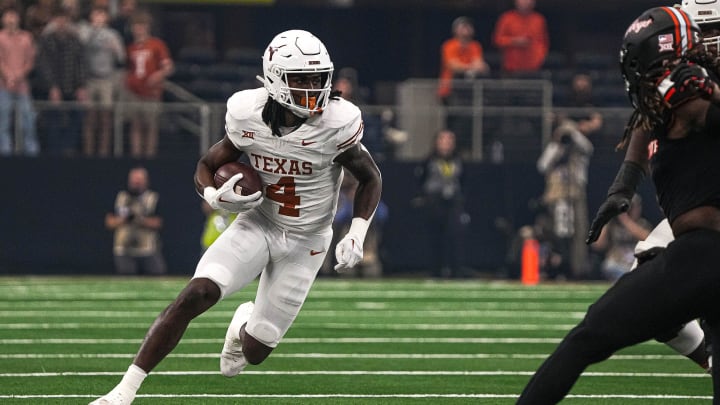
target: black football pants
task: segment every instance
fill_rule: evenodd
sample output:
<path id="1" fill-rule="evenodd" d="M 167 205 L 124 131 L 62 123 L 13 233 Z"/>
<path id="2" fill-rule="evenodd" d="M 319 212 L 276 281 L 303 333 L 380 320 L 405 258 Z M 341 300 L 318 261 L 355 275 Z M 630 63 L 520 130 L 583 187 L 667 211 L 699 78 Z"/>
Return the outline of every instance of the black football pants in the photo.
<path id="1" fill-rule="evenodd" d="M 681 235 L 656 257 L 623 276 L 589 308 L 585 317 L 563 340 L 554 352 L 541 366 L 526 386 L 517 403 L 537 405 L 558 403 L 569 391 L 587 366 L 604 360 L 620 349 L 649 340 L 696 318 L 703 318 L 707 320 L 712 335 L 705 338 L 712 343 L 713 350 L 720 347 L 720 246 L 720 233 L 706 230 L 698 230 Z M 720 405 L 720 367 L 713 367 L 714 405 Z"/>

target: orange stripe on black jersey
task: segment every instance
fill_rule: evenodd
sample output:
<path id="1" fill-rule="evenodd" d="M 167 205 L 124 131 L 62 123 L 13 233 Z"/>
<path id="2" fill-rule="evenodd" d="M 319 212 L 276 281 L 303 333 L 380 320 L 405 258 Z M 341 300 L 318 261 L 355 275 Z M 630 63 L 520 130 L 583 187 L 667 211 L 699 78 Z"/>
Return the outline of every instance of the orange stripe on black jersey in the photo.
<path id="1" fill-rule="evenodd" d="M 344 148 L 349 145 L 350 145 L 355 142 L 355 141 L 363 130 L 365 124 L 361 121 L 359 128 L 353 136 L 347 140 L 339 144 L 338 144 L 337 148 L 340 149 Z"/>

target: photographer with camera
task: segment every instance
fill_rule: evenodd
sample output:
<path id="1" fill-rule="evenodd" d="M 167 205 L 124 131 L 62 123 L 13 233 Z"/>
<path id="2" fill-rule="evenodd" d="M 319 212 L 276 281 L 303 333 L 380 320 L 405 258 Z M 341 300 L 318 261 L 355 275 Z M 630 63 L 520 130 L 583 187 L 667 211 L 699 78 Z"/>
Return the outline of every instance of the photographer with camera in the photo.
<path id="1" fill-rule="evenodd" d="M 545 189 L 542 199 L 543 204 L 551 221 L 553 251 L 547 264 L 548 277 L 553 279 L 559 277 L 578 279 L 586 276 L 589 269 L 587 257 L 588 252 L 584 240 L 588 227 L 587 199 L 586 190 L 588 165 L 594 149 L 592 144 L 583 132 L 585 126 L 567 118 L 559 118 L 551 139 L 546 146 L 537 162 L 538 171 L 545 176 Z"/>
<path id="2" fill-rule="evenodd" d="M 166 270 L 165 261 L 162 255 L 159 234 L 162 224 L 162 219 L 157 213 L 158 193 L 149 189 L 149 176 L 147 170 L 142 167 L 136 167 L 129 170 L 128 181 L 128 188 L 119 192 L 116 198 L 114 212 L 106 214 L 105 223 L 107 228 L 114 231 L 114 242 L 113 251 L 116 270 L 118 274 L 128 275 L 141 273 L 154 275 L 165 274 Z"/>

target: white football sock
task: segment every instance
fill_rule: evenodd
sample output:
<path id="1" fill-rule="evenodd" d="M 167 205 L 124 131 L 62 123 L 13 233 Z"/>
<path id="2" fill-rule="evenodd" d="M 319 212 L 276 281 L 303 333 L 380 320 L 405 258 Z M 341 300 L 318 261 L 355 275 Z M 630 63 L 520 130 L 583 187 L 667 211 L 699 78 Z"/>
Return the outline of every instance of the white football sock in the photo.
<path id="1" fill-rule="evenodd" d="M 704 338 L 704 332 L 696 321 L 690 321 L 678 332 L 677 336 L 665 343 L 679 353 L 683 355 L 687 355 L 693 352 L 702 342 Z"/>
<path id="2" fill-rule="evenodd" d="M 145 378 L 146 378 L 148 374 L 140 368 L 133 363 L 128 369 L 120 383 L 118 384 L 118 388 L 129 390 L 134 393 L 137 392 Z"/>

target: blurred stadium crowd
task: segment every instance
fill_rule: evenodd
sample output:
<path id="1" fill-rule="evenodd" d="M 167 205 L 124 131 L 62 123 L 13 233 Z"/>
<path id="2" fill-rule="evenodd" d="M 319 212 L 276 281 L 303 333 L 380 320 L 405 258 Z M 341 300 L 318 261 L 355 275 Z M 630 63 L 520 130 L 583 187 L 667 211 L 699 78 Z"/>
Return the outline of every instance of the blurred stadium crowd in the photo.
<path id="1" fill-rule="evenodd" d="M 225 2 L 114 0 L 0 0 L 3 16 L 17 12 L 19 29 L 26 31 L 31 45 L 18 41 L 0 41 L 0 55 L 23 52 L 31 57 L 30 67 L 20 72 L 27 80 L 27 87 L 13 87 L 5 70 L 1 90 L 13 96 L 1 98 L 2 155 L 118 158 L 196 157 L 223 134 L 224 101 L 237 90 L 259 87 L 256 76 L 262 72 L 261 54 L 268 38 L 287 28 L 310 29 L 326 42 L 335 63 L 335 87 L 362 108 L 365 120 L 364 143 L 379 162 L 402 162 L 423 164 L 432 158 L 435 138 L 439 130 L 451 128 L 457 139 L 456 155 L 469 165 L 493 165 L 536 164 L 548 188 L 567 185 L 561 173 L 541 166 L 538 160 L 553 141 L 568 147 L 569 133 L 580 132 L 593 145 L 581 171 L 586 173 L 579 190 L 555 198 L 576 198 L 579 191 L 583 205 L 594 204 L 585 197 L 588 165 L 611 166 L 622 157 L 613 150 L 631 111 L 617 65 L 616 45 L 629 19 L 654 2 L 640 1 L 620 11 L 606 7 L 534 0 L 509 0 L 501 2 L 423 2 L 413 11 L 403 2 L 383 7 L 375 3 L 324 1 L 229 1 Z M 133 22 L 139 19 L 147 23 L 151 33 L 167 50 L 155 68 L 166 71 L 159 77 L 163 92 L 157 97 L 134 98 L 126 74 L 132 71 Z M 517 276 L 520 243 L 528 236 L 539 238 L 554 227 L 546 190 L 524 207 L 536 220 L 512 223 L 512 218 L 496 217 L 495 230 L 507 238 L 508 257 L 502 275 Z M 460 22 L 472 27 L 469 39 L 478 43 L 484 68 L 470 72 L 457 69 L 449 76 L 456 90 L 465 90 L 464 101 L 450 103 L 438 93 L 438 80 L 443 74 L 442 43 L 458 36 Z M 521 49 L 534 41 L 522 19 L 531 14 L 545 38 L 535 45 L 536 65 L 516 68 L 507 65 L 507 47 Z M 89 89 L 98 61 L 87 57 L 100 47 L 114 56 L 105 77 L 112 84 L 111 98 L 95 87 L 95 96 L 81 92 Z M 558 275 L 555 262 L 552 277 L 586 278 L 596 276 L 599 259 L 581 255 L 582 269 L 568 268 Z M 92 12 L 104 9 L 108 20 L 105 27 L 123 42 L 118 52 L 112 40 L 98 40 Z M 147 119 L 143 128 L 151 133 L 155 119 L 159 136 L 135 142 L 135 118 L 141 111 Z M 67 20 L 66 35 L 76 37 L 78 50 L 57 40 L 59 18 Z M 51 79 L 62 71 L 61 96 L 55 95 Z M 472 227 L 467 210 L 458 210 L 458 221 Z M 558 251 L 549 244 L 545 253 L 548 264 Z M 558 160 L 559 164 L 578 165 L 569 155 Z M 452 115 L 465 119 L 466 126 L 451 123 Z M 30 106 L 23 110 L 19 95 L 27 95 Z M 499 28 L 510 13 L 516 13 L 508 27 Z M 139 110 L 129 107 L 138 102 L 150 102 Z M 421 195 L 423 176 L 417 177 L 417 190 Z M 10 24 L 3 18 L 3 33 Z M 568 247 L 560 253 L 571 256 Z"/>

